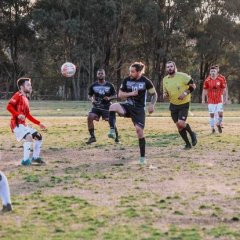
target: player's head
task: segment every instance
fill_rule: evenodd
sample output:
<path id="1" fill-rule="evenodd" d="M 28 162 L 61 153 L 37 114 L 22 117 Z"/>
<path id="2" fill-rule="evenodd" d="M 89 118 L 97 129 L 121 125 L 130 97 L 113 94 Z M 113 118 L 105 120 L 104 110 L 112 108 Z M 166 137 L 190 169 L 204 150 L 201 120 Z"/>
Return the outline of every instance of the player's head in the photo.
<path id="1" fill-rule="evenodd" d="M 19 90 L 27 94 L 30 94 L 32 92 L 31 79 L 29 78 L 19 78 L 17 81 L 17 86 Z"/>
<path id="2" fill-rule="evenodd" d="M 217 66 L 211 66 L 210 69 L 210 74 L 211 78 L 216 78 L 218 73 L 218 68 L 215 67 Z"/>
<path id="3" fill-rule="evenodd" d="M 220 70 L 219 65 L 215 65 L 215 67 L 218 73 L 219 73 Z"/>
<path id="4" fill-rule="evenodd" d="M 141 75 L 145 73 L 145 65 L 141 62 L 135 62 L 130 66 L 129 70 L 130 74 L 129 72 L 131 78 L 135 78 L 136 79 L 140 77 Z"/>
<path id="5" fill-rule="evenodd" d="M 97 76 L 98 80 L 102 81 L 105 80 L 105 74 L 106 76 L 105 71 L 104 69 L 98 69 L 97 74 Z"/>
<path id="6" fill-rule="evenodd" d="M 168 61 L 166 64 L 166 70 L 169 75 L 173 75 L 177 72 L 177 68 L 175 62 L 172 61 Z"/>

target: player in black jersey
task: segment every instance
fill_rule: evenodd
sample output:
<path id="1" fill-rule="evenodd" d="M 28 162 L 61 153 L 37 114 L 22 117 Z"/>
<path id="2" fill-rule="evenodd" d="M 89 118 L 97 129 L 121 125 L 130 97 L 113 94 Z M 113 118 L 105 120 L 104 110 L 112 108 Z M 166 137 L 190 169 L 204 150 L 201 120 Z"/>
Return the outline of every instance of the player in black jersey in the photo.
<path id="1" fill-rule="evenodd" d="M 116 91 L 113 85 L 114 84 L 112 84 L 105 80 L 105 70 L 100 68 L 97 72 L 97 78 L 98 80 L 91 85 L 89 89 L 89 100 L 91 100 L 93 106 L 91 110 L 88 115 L 88 129 L 90 134 L 90 138 L 88 139 L 87 144 L 90 144 L 97 141 L 94 133 L 94 125 L 93 120 L 99 121 L 100 117 L 104 120 L 108 121 L 109 113 L 109 108 L 111 104 L 111 100 L 116 98 Z M 118 142 L 118 138 L 116 135 L 115 141 Z"/>
<path id="2" fill-rule="evenodd" d="M 145 108 L 147 92 L 151 95 L 151 103 L 149 104 L 148 111 L 150 114 L 154 112 L 154 106 L 156 102 L 157 98 L 157 94 L 154 86 L 152 82 L 147 78 L 143 74 L 145 69 L 145 65 L 140 62 L 136 62 L 131 65 L 129 70 L 130 72 L 129 77 L 125 78 L 121 84 L 118 97 L 122 99 L 126 99 L 125 103 L 115 103 L 110 106 L 109 113 L 109 120 L 110 130 L 107 137 L 114 138 L 116 134 L 115 130 L 116 116 L 116 112 L 121 116 L 131 118 L 136 130 L 137 136 L 139 140 L 140 156 L 140 164 L 145 164 L 145 139 L 144 135 L 145 117 Z"/>

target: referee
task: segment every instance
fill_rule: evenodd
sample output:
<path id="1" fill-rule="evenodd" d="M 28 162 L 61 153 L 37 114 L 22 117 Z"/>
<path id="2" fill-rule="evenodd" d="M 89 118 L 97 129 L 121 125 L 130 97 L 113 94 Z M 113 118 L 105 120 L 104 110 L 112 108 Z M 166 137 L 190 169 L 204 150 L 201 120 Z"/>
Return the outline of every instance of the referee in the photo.
<path id="1" fill-rule="evenodd" d="M 193 132 L 190 126 L 186 121 L 188 116 L 189 105 L 191 98 L 191 93 L 195 90 L 196 86 L 190 76 L 186 74 L 181 72 L 177 72 L 176 64 L 172 61 L 167 61 L 166 68 L 168 75 L 164 77 L 163 82 L 163 97 L 164 99 L 168 98 L 170 102 L 169 110 L 171 111 L 171 116 L 178 129 L 180 135 L 184 141 L 185 145 L 184 149 L 187 150 L 191 149 L 191 147 L 197 145 L 197 140 L 195 132 Z M 190 135 L 192 144 L 189 141 L 187 133 Z"/>

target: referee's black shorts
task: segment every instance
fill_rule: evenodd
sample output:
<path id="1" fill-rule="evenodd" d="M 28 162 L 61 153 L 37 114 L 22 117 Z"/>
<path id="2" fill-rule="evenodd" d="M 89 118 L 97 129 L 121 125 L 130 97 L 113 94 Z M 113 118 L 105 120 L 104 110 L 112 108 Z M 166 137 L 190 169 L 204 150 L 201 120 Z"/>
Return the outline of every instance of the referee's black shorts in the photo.
<path id="1" fill-rule="evenodd" d="M 145 125 L 145 109 L 143 107 L 139 108 L 131 105 L 127 103 L 120 103 L 125 112 L 124 117 L 129 118 L 131 118 L 134 125 L 137 125 L 143 129 L 144 129 Z"/>
<path id="2" fill-rule="evenodd" d="M 169 110 L 171 111 L 171 115 L 172 119 L 174 122 L 174 123 L 178 122 L 178 120 L 186 121 L 188 116 L 189 106 L 189 102 L 184 104 L 179 105 L 175 105 L 171 103 L 170 102 Z"/>

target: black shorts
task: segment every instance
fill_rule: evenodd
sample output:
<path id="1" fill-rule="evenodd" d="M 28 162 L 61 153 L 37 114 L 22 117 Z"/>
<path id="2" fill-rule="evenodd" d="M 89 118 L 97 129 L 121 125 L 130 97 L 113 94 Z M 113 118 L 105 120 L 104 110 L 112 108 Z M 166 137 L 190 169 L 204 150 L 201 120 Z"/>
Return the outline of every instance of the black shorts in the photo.
<path id="1" fill-rule="evenodd" d="M 172 119 L 174 122 L 175 123 L 179 121 L 177 120 L 181 120 L 186 121 L 188 116 L 189 107 L 189 103 L 185 103 L 185 104 L 178 105 L 170 104 L 169 110 L 171 111 L 171 115 Z"/>
<path id="2" fill-rule="evenodd" d="M 137 125 L 143 129 L 144 129 L 145 125 L 145 109 L 143 108 L 136 108 L 136 107 L 131 105 L 127 103 L 120 103 L 120 104 L 125 112 L 124 117 L 129 118 L 131 118 L 134 125 Z"/>
<path id="3" fill-rule="evenodd" d="M 103 120 L 108 120 L 109 116 L 109 107 L 111 106 L 105 106 L 97 107 L 93 106 L 93 107 L 89 113 L 93 113 L 93 114 L 97 115 L 98 119 L 95 120 L 99 120 L 102 117 Z"/>

